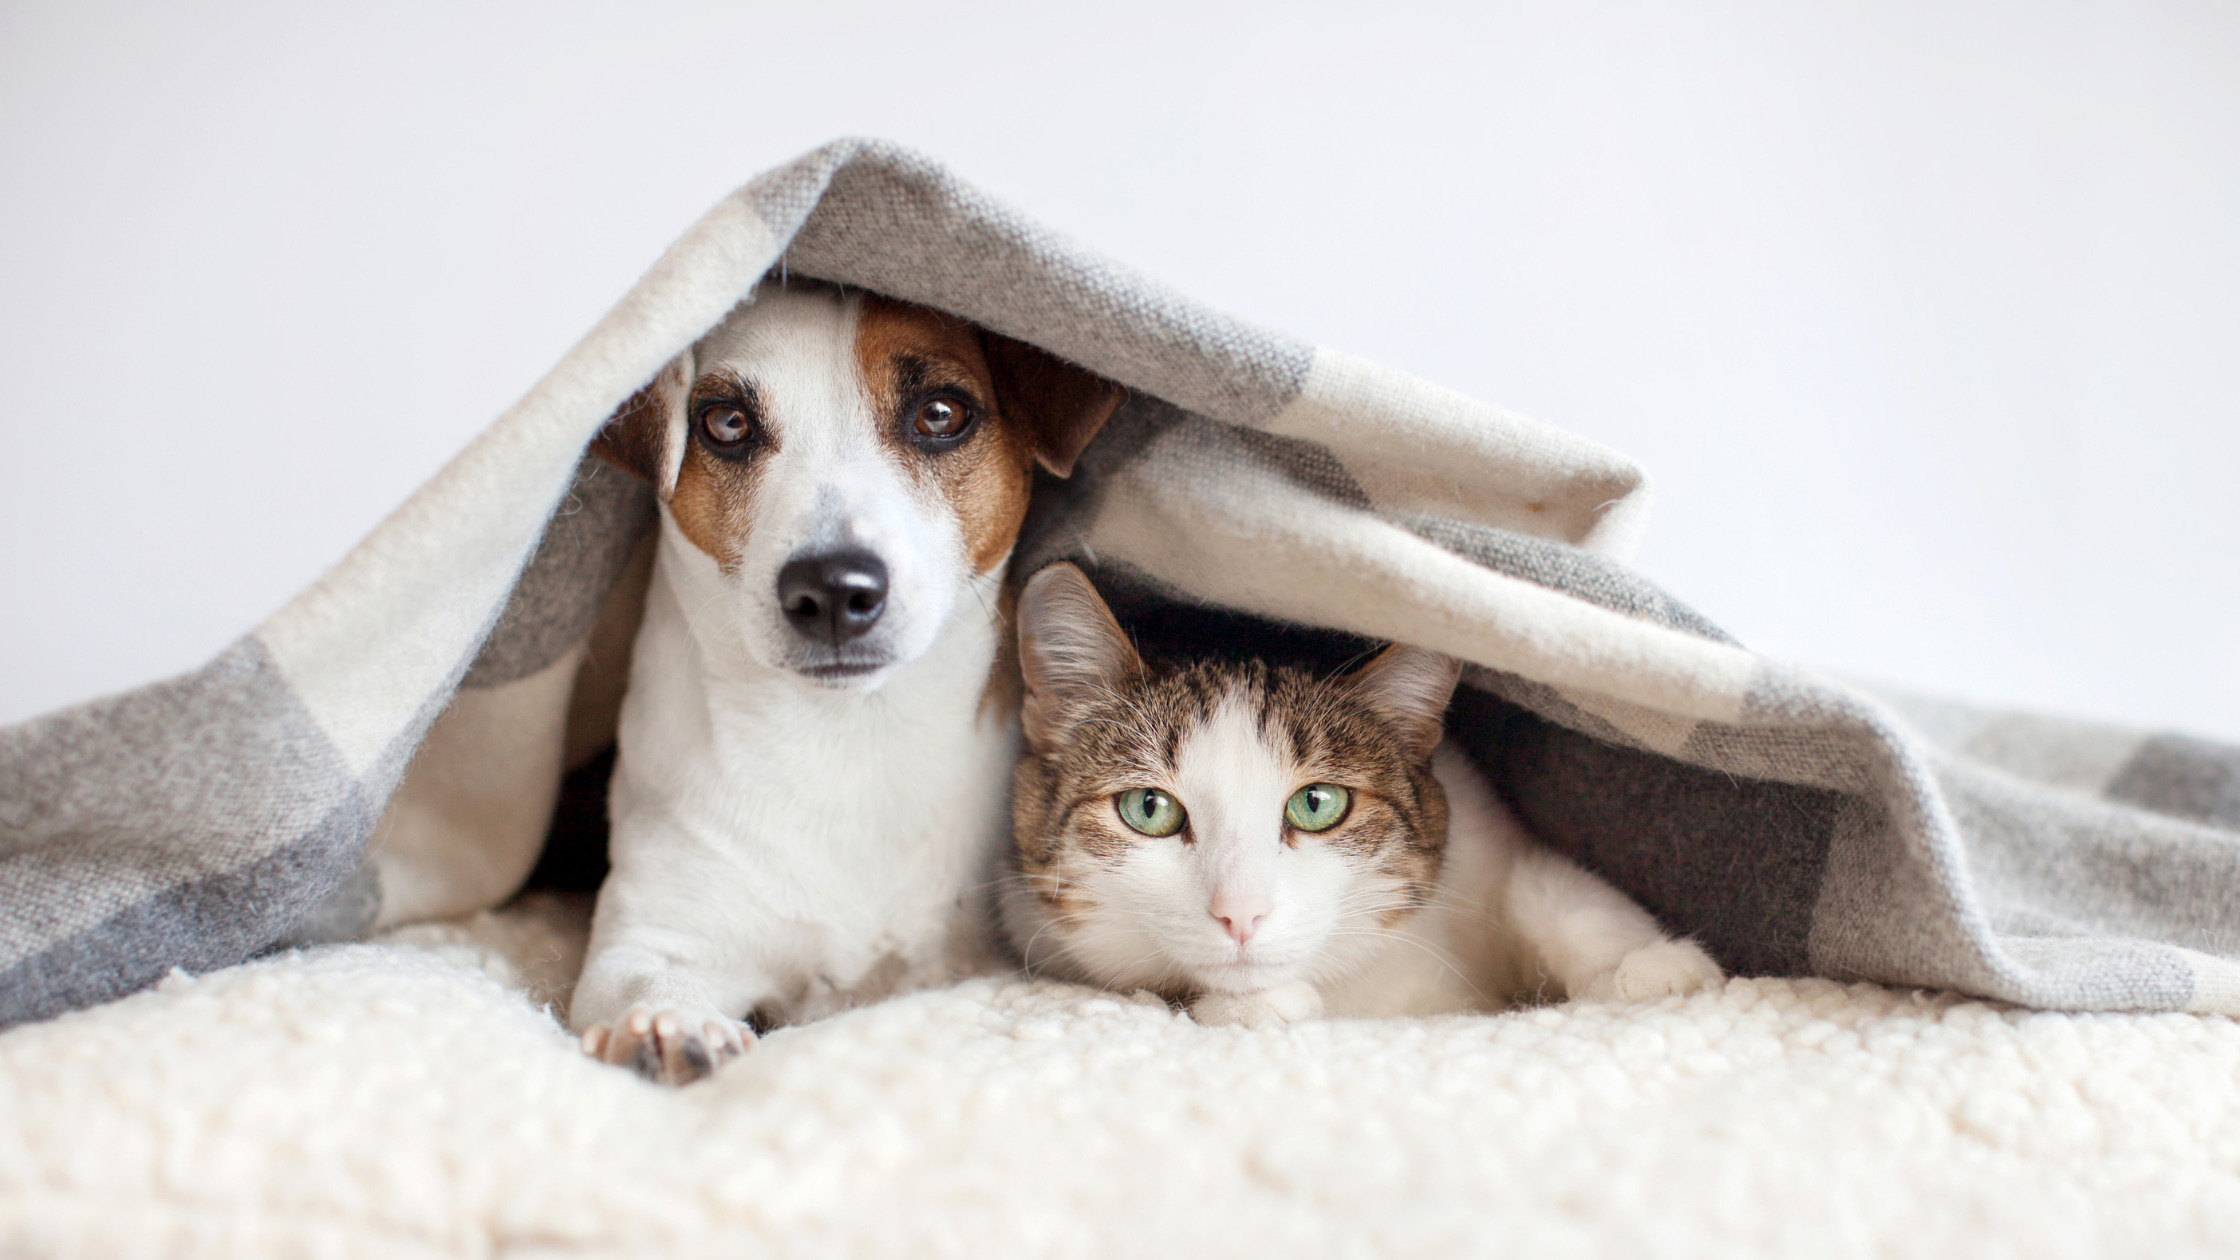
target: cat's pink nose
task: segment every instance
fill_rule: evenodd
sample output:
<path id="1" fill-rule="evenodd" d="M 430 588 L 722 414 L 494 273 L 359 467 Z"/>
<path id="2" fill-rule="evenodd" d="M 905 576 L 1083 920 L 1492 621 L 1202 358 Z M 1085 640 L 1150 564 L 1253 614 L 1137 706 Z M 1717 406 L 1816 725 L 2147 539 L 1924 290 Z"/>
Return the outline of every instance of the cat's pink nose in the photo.
<path id="1" fill-rule="evenodd" d="M 1209 913 L 1220 922 L 1228 936 L 1240 947 L 1246 945 L 1267 918 L 1268 907 L 1264 900 L 1217 894 L 1209 907 Z"/>

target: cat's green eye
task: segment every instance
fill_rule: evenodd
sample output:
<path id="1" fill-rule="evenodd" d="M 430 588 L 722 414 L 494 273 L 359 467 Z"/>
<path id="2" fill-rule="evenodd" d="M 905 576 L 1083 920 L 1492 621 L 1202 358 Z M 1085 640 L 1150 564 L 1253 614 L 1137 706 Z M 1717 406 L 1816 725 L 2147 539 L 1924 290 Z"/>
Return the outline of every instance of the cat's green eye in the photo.
<path id="1" fill-rule="evenodd" d="M 1321 832 L 1333 827 L 1346 816 L 1350 803 L 1349 790 L 1336 784 L 1318 783 L 1302 788 L 1291 797 L 1285 808 L 1285 818 L 1293 827 L 1306 832 Z"/>
<path id="2" fill-rule="evenodd" d="M 1153 788 L 1135 788 L 1120 793 L 1114 798 L 1117 811 L 1123 822 L 1135 831 L 1148 836 L 1161 837 L 1173 835 L 1184 826 L 1187 816 L 1180 802 L 1166 792 Z"/>

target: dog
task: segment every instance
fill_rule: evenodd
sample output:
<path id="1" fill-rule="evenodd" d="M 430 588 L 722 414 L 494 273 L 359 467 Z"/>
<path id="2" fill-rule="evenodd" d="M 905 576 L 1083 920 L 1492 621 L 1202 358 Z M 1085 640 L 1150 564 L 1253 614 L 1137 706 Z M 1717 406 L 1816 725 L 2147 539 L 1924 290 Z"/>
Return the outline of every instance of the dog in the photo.
<path id="1" fill-rule="evenodd" d="M 1120 387 L 1036 348 L 922 306 L 831 285 L 769 280 L 619 410 L 592 444 L 595 452 L 654 485 L 660 504 L 656 559 L 619 724 L 619 753 L 610 788 L 612 870 L 598 894 L 587 960 L 569 1011 L 588 1054 L 670 1084 L 699 1078 L 752 1045 L 755 1025 L 793 1023 L 977 970 L 992 956 L 984 894 L 1008 837 L 1007 785 L 1017 756 L 1016 667 L 1009 653 L 1004 579 L 1038 466 L 1061 477 L 1126 396 Z"/>

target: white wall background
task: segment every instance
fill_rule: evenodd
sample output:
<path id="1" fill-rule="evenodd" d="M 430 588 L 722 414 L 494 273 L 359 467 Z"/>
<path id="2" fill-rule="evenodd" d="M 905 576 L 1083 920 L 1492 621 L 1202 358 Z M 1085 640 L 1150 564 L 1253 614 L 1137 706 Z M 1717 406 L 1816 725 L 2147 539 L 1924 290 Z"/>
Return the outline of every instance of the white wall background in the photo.
<path id="1" fill-rule="evenodd" d="M 283 603 L 528 386 L 706 204 L 757 170 L 840 133 L 884 134 L 918 146 L 1030 212 L 1215 304 L 1599 438 L 1645 461 L 1661 487 L 1643 568 L 1753 645 L 1801 660 L 1966 696 L 2240 739 L 2240 7 L 2225 3 L 1848 3 L 1370 6 L 790 4 L 474 5 L 116 4 L 11 0 L 0 23 L 0 723 L 193 667 Z"/>

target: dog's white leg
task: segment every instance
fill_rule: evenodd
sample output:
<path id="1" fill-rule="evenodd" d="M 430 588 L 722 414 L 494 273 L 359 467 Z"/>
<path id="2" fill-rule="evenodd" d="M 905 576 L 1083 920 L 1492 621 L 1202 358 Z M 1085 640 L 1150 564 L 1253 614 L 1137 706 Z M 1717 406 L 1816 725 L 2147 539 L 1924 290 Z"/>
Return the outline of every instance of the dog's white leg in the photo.
<path id="1" fill-rule="evenodd" d="M 693 1082 L 747 1051 L 755 1039 L 751 1029 L 729 1011 L 747 1009 L 755 999 L 736 996 L 741 989 L 768 989 L 751 978 L 729 975 L 721 987 L 732 992 L 718 993 L 718 986 L 656 950 L 628 942 L 594 945 L 571 1003 L 571 1023 L 582 1032 L 585 1052 L 606 1062 L 632 1068 L 647 1079 L 676 1086 Z"/>
<path id="2" fill-rule="evenodd" d="M 767 937 L 769 917 L 744 896 L 707 896 L 707 889 L 726 889 L 737 874 L 719 853 L 693 847 L 684 837 L 632 808 L 627 762 L 617 772 L 615 868 L 600 893 L 585 965 L 571 1001 L 571 1025 L 583 1035 L 585 1051 L 606 1062 L 632 1068 L 652 1081 L 681 1085 L 703 1077 L 750 1047 L 755 1037 L 742 1020 L 756 1005 L 780 995 L 779 978 L 766 969 L 781 953 Z"/>

